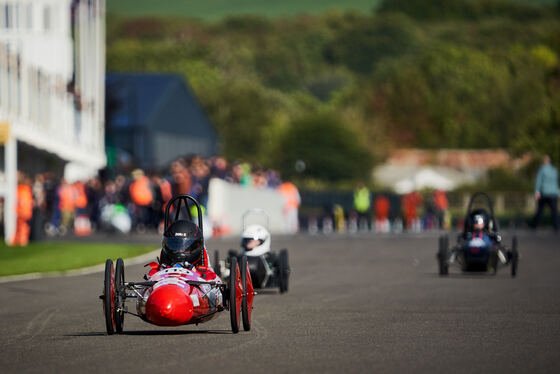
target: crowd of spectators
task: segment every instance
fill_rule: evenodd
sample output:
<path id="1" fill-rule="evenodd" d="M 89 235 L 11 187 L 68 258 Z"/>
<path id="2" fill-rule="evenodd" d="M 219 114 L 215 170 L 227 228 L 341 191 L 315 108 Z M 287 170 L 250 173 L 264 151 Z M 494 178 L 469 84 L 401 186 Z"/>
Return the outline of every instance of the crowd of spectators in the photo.
<path id="1" fill-rule="evenodd" d="M 397 198 L 390 199 L 386 194 L 380 193 L 373 194 L 361 181 L 353 192 L 353 208 L 344 212 L 343 206 L 334 207 L 329 219 L 334 221 L 334 229 L 352 232 L 363 231 L 386 232 L 406 230 L 412 232 L 417 232 L 438 229 L 448 229 L 450 224 L 448 210 L 449 205 L 445 191 L 441 190 L 427 191 L 422 192 L 412 191 L 401 196 L 390 194 Z M 391 203 L 396 205 L 396 209 L 392 209 Z M 336 212 L 337 208 L 340 212 Z"/>
<path id="2" fill-rule="evenodd" d="M 209 182 L 211 178 L 217 178 L 236 184 L 261 188 L 277 188 L 281 183 L 279 173 L 273 170 L 266 170 L 244 162 L 229 163 L 224 157 L 203 158 L 198 156 L 178 158 L 171 163 L 169 169 L 163 173 L 138 169 L 105 177 L 97 176 L 84 181 L 75 181 L 71 183 L 63 178 L 58 180 L 51 171 L 30 177 L 20 172 L 18 186 L 27 186 L 32 190 L 33 209 L 31 218 L 21 216 L 29 226 L 31 239 L 38 239 L 45 235 L 51 236 L 64 235 L 71 230 L 78 235 L 87 235 L 93 230 L 102 230 L 128 232 L 161 231 L 165 204 L 175 194 L 190 194 L 198 200 L 203 207 L 207 205 Z M 27 198 L 18 193 L 18 203 Z M 26 244 L 18 239 L 15 244 Z"/>

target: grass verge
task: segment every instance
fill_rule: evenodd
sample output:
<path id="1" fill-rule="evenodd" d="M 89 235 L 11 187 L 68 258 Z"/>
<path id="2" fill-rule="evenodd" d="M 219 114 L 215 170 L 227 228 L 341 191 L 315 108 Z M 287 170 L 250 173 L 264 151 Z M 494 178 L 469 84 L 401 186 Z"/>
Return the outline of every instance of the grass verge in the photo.
<path id="1" fill-rule="evenodd" d="M 92 243 L 66 242 L 36 242 L 24 247 L 10 247 L 4 244 L 0 244 L 0 276 L 14 275 L 39 272 L 49 272 L 71 270 L 101 264 L 108 258 L 115 259 L 119 257 L 126 258 L 137 256 L 157 249 L 154 245 L 122 244 Z"/>

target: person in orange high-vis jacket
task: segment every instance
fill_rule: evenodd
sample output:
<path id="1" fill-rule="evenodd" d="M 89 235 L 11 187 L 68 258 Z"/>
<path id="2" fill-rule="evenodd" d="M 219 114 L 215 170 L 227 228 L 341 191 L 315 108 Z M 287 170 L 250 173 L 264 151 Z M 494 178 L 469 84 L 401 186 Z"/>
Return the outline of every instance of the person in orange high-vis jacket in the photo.
<path id="1" fill-rule="evenodd" d="M 34 202 L 30 179 L 26 177 L 22 172 L 18 176 L 17 196 L 16 211 L 16 231 L 11 245 L 25 246 L 29 243 L 30 227 L 28 221 L 32 219 Z"/>
<path id="2" fill-rule="evenodd" d="M 129 190 L 131 199 L 134 204 L 138 206 L 148 206 L 152 203 L 153 199 L 153 194 L 150 179 L 146 176 L 145 176 L 143 170 L 137 169 L 132 172 L 132 175 L 134 180 L 131 184 Z"/>
<path id="3" fill-rule="evenodd" d="M 130 184 L 129 189 L 130 197 L 133 204 L 133 211 L 132 215 L 133 221 L 133 228 L 141 231 L 150 224 L 152 213 L 152 203 L 154 199 L 154 190 L 149 179 L 141 169 L 136 169 L 132 172 L 133 182 Z"/>
<path id="4" fill-rule="evenodd" d="M 293 183 L 289 182 L 285 182 L 278 186 L 277 191 L 284 196 L 285 202 L 283 211 L 284 215 L 286 232 L 291 233 L 295 233 L 299 230 L 298 215 L 298 208 L 301 202 L 300 194 L 297 188 Z"/>
<path id="5" fill-rule="evenodd" d="M 434 203 L 436 208 L 436 212 L 438 220 L 439 228 L 442 229 L 444 228 L 447 229 L 445 221 L 446 212 L 449 204 L 446 195 L 445 191 L 441 190 L 436 190 L 434 193 Z"/>
<path id="6" fill-rule="evenodd" d="M 390 206 L 390 202 L 388 198 L 382 195 L 376 197 L 374 202 L 375 210 L 375 227 L 377 232 L 385 232 L 385 233 L 390 231 L 390 225 L 388 217 L 389 217 Z"/>
<path id="7" fill-rule="evenodd" d="M 86 212 L 88 202 L 85 184 L 80 181 L 74 182 L 74 195 L 75 199 L 74 203 L 76 211 L 76 214 L 85 214 Z"/>
<path id="8" fill-rule="evenodd" d="M 61 213 L 61 219 L 60 228 L 63 230 L 70 228 L 73 222 L 74 218 L 76 197 L 76 193 L 75 188 L 64 179 L 63 178 L 57 192 L 59 200 L 59 209 Z"/>
<path id="9" fill-rule="evenodd" d="M 75 217 L 74 220 L 74 233 L 79 236 L 86 236 L 91 234 L 91 223 L 90 219 L 88 215 L 88 201 L 85 183 L 78 181 L 73 184 L 74 192 Z"/>
<path id="10" fill-rule="evenodd" d="M 402 197 L 402 207 L 404 212 L 406 228 L 409 230 L 418 231 L 420 230 L 419 226 L 419 222 L 418 207 L 423 201 L 422 195 L 416 191 L 412 191 Z"/>

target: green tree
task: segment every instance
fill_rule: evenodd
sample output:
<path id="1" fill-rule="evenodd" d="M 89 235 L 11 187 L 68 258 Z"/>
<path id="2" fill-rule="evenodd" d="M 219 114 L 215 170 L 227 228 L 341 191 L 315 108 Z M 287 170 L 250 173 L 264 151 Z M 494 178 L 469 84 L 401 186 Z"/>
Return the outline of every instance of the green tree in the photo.
<path id="1" fill-rule="evenodd" d="M 384 0 L 378 8 L 379 13 L 390 12 L 401 12 L 417 19 L 435 21 L 449 19 L 457 19 L 478 20 L 485 17 L 509 17 L 513 19 L 520 20 L 539 19 L 547 16 L 547 12 L 543 7 L 530 4 L 526 4 L 505 0 Z"/>
<path id="2" fill-rule="evenodd" d="M 277 165 L 283 175 L 290 177 L 299 177 L 303 176 L 295 169 L 296 163 L 306 166 L 302 172 L 304 177 L 309 177 L 327 181 L 335 181 L 351 179 L 360 179 L 367 178 L 372 165 L 371 155 L 359 135 L 346 126 L 332 113 L 308 115 L 292 123 L 290 127 L 279 141 L 276 155 Z"/>
<path id="3" fill-rule="evenodd" d="M 472 49 L 456 47 L 452 45 L 439 45 L 429 49 L 416 58 L 401 61 L 391 60 L 385 61 L 374 73 L 374 88 L 376 99 L 373 103 L 373 115 L 382 116 L 387 123 L 387 129 L 400 145 L 427 147 L 459 147 L 478 148 L 503 146 L 507 135 L 507 125 L 500 121 L 501 109 L 498 101 L 505 93 L 509 73 L 507 67 L 492 61 L 490 56 Z"/>
<path id="4" fill-rule="evenodd" d="M 241 159 L 259 163 L 265 151 L 266 153 L 264 133 L 266 127 L 272 122 L 273 115 L 265 91 L 258 86 L 250 83 L 237 82 L 227 84 L 216 91 L 214 95 L 206 100 L 206 107 L 212 119 L 216 125 L 222 141 L 222 153 L 231 160 Z"/>
<path id="5" fill-rule="evenodd" d="M 354 23 L 343 28 L 326 48 L 325 55 L 333 64 L 343 64 L 353 71 L 360 73 L 368 73 L 372 71 L 376 64 L 386 58 L 398 57 L 416 52 L 420 46 L 420 32 L 408 17 L 398 14 L 389 14 L 381 16 L 357 18 Z"/>
<path id="6" fill-rule="evenodd" d="M 213 23 L 178 18 L 108 19 L 107 71 L 146 71 L 179 72 L 185 76 L 219 131 L 223 152 L 231 159 L 247 159 L 266 166 L 278 166 L 290 176 L 300 175 L 331 181 L 367 173 L 366 165 L 371 165 L 371 155 L 381 160 L 393 146 L 470 148 L 503 147 L 518 155 L 527 151 L 550 154 L 556 160 L 560 159 L 560 67 L 560 15 L 549 7 L 498 0 L 384 0 L 379 12 L 369 14 L 334 11 L 318 16 L 305 16 L 277 19 L 254 16 L 237 16 Z M 294 164 L 300 158 L 308 165 L 302 175 L 294 172 Z M 351 162 L 362 149 L 366 163 Z M 347 144 L 357 145 L 358 152 Z"/>

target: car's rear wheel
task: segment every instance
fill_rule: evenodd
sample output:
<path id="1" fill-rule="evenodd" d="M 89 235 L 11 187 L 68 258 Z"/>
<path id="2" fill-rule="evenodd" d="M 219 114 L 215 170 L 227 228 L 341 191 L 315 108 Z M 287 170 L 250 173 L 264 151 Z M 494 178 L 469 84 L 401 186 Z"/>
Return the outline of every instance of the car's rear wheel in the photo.
<path id="1" fill-rule="evenodd" d="M 439 273 L 441 276 L 448 275 L 448 270 L 449 266 L 448 261 L 449 254 L 448 245 L 448 239 L 446 235 L 439 236 L 438 247 L 438 251 L 437 256 L 439 268 Z"/>
<path id="2" fill-rule="evenodd" d="M 287 249 L 281 249 L 279 253 L 278 260 L 278 274 L 280 294 L 285 292 L 288 291 L 289 285 L 289 279 L 290 271 L 289 264 L 288 253 Z"/>
<path id="3" fill-rule="evenodd" d="M 122 333 L 124 326 L 124 306 L 126 295 L 126 291 L 124 281 L 124 262 L 122 258 L 118 258 L 116 262 L 115 275 L 115 308 L 114 313 L 115 319 L 116 333 Z"/>
<path id="4" fill-rule="evenodd" d="M 511 257 L 511 275 L 512 277 L 516 277 L 519 258 L 519 253 L 517 248 L 518 242 L 517 238 L 515 235 L 512 240 Z"/>
<path id="5" fill-rule="evenodd" d="M 228 285 L 229 287 L 229 300 L 230 316 L 232 332 L 237 334 L 239 331 L 239 319 L 240 311 L 242 300 L 242 295 L 243 291 L 241 282 L 241 278 L 239 268 L 236 257 L 231 257 L 229 261 L 230 265 L 230 273 Z"/>
<path id="6" fill-rule="evenodd" d="M 489 256 L 489 264 L 488 269 L 492 275 L 496 275 L 497 273 L 498 265 L 499 261 L 498 248 L 493 248 Z"/>
<path id="7" fill-rule="evenodd" d="M 218 250 L 215 250 L 214 255 L 214 262 L 213 267 L 214 271 L 218 277 L 221 277 L 221 270 L 219 260 L 219 254 Z"/>
<path id="8" fill-rule="evenodd" d="M 243 290 L 243 295 L 241 309 L 242 313 L 243 327 L 245 331 L 249 331 L 251 328 L 251 318 L 253 303 L 254 291 L 251 276 L 249 272 L 248 262 L 246 256 L 242 256 L 239 265 L 241 274 L 241 278 Z"/>
<path id="9" fill-rule="evenodd" d="M 116 329 L 115 316 L 115 295 L 114 268 L 113 263 L 111 259 L 107 259 L 105 264 L 104 285 L 103 294 L 102 296 L 104 313 L 106 325 L 106 330 L 108 335 L 113 335 Z"/>

